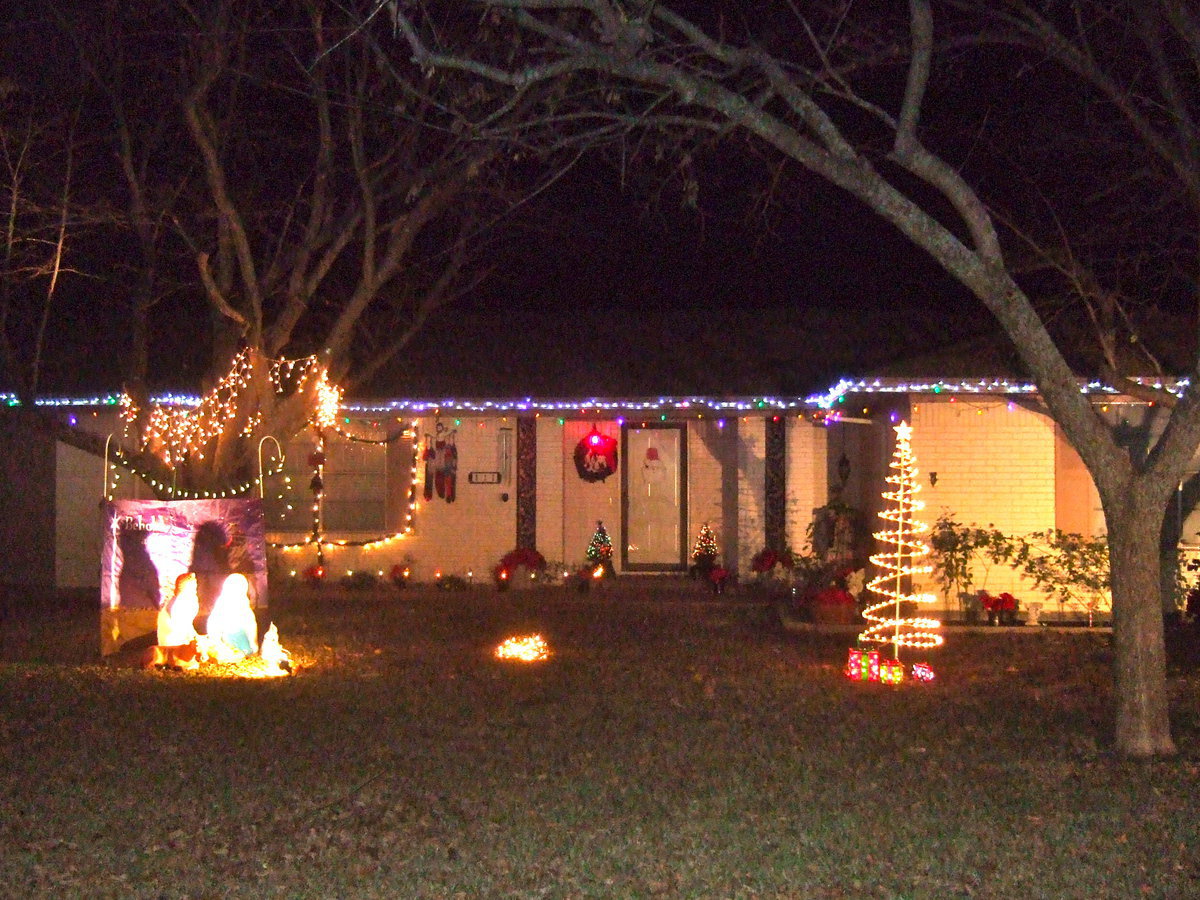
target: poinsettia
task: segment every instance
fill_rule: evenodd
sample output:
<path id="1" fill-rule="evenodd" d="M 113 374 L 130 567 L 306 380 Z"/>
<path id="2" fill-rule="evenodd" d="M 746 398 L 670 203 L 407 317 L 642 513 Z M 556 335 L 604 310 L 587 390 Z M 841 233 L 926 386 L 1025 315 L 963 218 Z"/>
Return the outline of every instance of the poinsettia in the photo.
<path id="1" fill-rule="evenodd" d="M 543 555 L 535 549 L 526 547 L 520 547 L 508 552 L 499 562 L 499 567 L 504 569 L 511 573 L 521 565 L 530 570 L 545 570 L 547 563 Z"/>
<path id="2" fill-rule="evenodd" d="M 991 595 L 985 591 L 982 591 L 979 598 L 981 606 L 985 611 L 990 613 L 997 612 L 1015 611 L 1017 607 L 1017 601 L 1013 594 L 1008 592 L 1004 592 L 996 596 Z"/>
<path id="3" fill-rule="evenodd" d="M 508 552 L 497 564 L 492 571 L 493 580 L 499 588 L 504 589 L 519 567 L 523 567 L 530 571 L 543 571 L 547 567 L 547 563 L 543 555 L 535 549 L 526 547 L 520 547 Z"/>
<path id="4" fill-rule="evenodd" d="M 772 571 L 777 565 L 785 569 L 791 569 L 795 563 L 789 550 L 777 551 L 770 548 L 764 548 L 752 559 L 751 566 L 753 571 L 757 573 L 767 573 Z"/>

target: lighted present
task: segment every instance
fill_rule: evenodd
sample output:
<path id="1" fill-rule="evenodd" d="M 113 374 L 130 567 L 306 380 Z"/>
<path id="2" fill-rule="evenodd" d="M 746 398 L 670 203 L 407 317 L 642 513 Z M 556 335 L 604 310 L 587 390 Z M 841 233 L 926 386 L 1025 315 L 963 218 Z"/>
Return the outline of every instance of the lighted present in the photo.
<path id="1" fill-rule="evenodd" d="M 905 675 L 905 667 L 899 660 L 894 659 L 890 660 L 882 660 L 879 664 L 879 679 L 882 683 L 894 685 L 902 683 Z"/>
<path id="2" fill-rule="evenodd" d="M 878 650 L 862 650 L 852 647 L 849 651 L 846 673 L 849 679 L 859 681 L 880 681 L 880 656 Z"/>
<path id="3" fill-rule="evenodd" d="M 915 680 L 922 682 L 932 682 L 935 678 L 935 672 L 929 664 L 921 662 L 922 663 L 914 663 L 912 667 L 912 675 Z"/>

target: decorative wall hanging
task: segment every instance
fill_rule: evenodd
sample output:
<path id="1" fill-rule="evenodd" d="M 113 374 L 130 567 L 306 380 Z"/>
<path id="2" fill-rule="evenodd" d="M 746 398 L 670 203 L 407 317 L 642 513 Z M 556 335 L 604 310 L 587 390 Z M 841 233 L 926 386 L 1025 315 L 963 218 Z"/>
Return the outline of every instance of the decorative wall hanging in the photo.
<path id="1" fill-rule="evenodd" d="M 574 453 L 574 461 L 580 478 L 588 482 L 599 482 L 614 474 L 618 464 L 618 439 L 601 433 L 594 425 L 576 447 Z"/>

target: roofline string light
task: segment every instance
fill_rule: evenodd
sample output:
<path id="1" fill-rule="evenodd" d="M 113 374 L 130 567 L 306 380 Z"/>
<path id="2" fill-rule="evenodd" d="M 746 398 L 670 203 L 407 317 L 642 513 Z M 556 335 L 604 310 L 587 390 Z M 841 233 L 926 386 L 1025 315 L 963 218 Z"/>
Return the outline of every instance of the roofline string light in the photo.
<path id="1" fill-rule="evenodd" d="M 756 396 L 719 398 L 702 396 L 612 399 L 595 397 L 536 400 L 532 398 L 508 399 L 467 398 L 364 400 L 341 404 L 343 413 L 405 413 L 413 415 L 432 415 L 442 412 L 475 413 L 575 413 L 583 417 L 609 411 L 614 414 L 671 411 L 682 413 L 713 414 L 751 413 L 757 411 L 828 410 L 849 394 L 974 394 L 1035 395 L 1039 392 L 1035 384 L 1004 378 L 933 380 L 890 378 L 857 379 L 843 378 L 825 391 L 803 397 Z M 87 407 L 119 405 L 122 394 L 104 394 L 78 398 L 39 398 L 35 404 L 40 407 Z M 1187 378 L 1171 379 L 1134 377 L 1129 380 L 1141 386 L 1180 395 L 1190 382 Z M 204 400 L 201 396 L 181 394 L 162 394 L 153 396 L 150 401 L 160 406 L 198 407 Z M 1123 395 L 1120 390 L 1096 380 L 1080 381 L 1080 392 L 1110 397 Z M 316 357 L 274 361 L 292 367 L 316 364 Z M 17 406 L 21 403 L 14 393 L 0 393 L 0 405 Z"/>
<path id="2" fill-rule="evenodd" d="M 824 392 L 808 396 L 804 402 L 828 410 L 849 394 L 910 394 L 915 393 L 954 394 L 1036 395 L 1040 392 L 1035 384 L 1002 378 L 989 378 L 956 380 L 864 379 L 855 380 L 843 378 Z M 1142 387 L 1165 391 L 1180 396 L 1190 383 L 1189 378 L 1168 379 L 1149 377 L 1130 377 L 1129 381 Z M 1113 396 L 1123 395 L 1121 390 L 1097 380 L 1081 381 L 1079 381 L 1080 393 Z"/>

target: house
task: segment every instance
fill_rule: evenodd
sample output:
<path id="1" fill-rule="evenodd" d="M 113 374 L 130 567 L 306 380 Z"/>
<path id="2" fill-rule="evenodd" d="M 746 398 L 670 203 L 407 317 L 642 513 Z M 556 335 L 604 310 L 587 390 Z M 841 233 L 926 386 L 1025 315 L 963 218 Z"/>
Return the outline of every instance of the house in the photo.
<path id="1" fill-rule="evenodd" d="M 474 582 L 489 581 L 499 559 L 514 548 L 535 547 L 556 569 L 571 570 L 581 563 L 599 521 L 612 538 L 616 571 L 643 577 L 687 571 L 694 538 L 705 523 L 715 532 L 724 564 L 749 578 L 751 560 L 761 549 L 809 546 L 815 512 L 831 504 L 857 511 L 860 529 L 874 529 L 894 442 L 893 425 L 902 419 L 913 425 L 913 443 L 929 522 L 941 515 L 1018 534 L 1058 528 L 1090 536 L 1104 533 L 1099 501 L 1090 477 L 1028 385 L 1003 379 L 945 380 L 866 379 L 840 382 L 821 394 L 805 397 L 387 401 L 346 403 L 318 449 L 316 433 L 299 434 L 280 447 L 265 442 L 263 472 L 272 472 L 282 451 L 284 469 L 252 487 L 263 499 L 274 582 L 301 577 L 320 561 L 328 579 L 364 572 L 386 577 L 399 565 L 417 582 L 453 575 Z M 14 536 L 6 582 L 88 588 L 98 585 L 102 550 L 100 498 L 151 496 L 140 480 L 70 447 L 15 433 L 10 422 L 2 433 L 8 472 L 0 504 Z M 53 401 L 59 416 L 102 435 L 120 433 L 111 398 Z M 1153 408 L 1091 385 L 1096 404 L 1131 428 L 1153 427 Z M 976 573 L 975 586 L 1035 598 L 1038 593 L 1009 568 L 985 567 Z M 1177 533 L 1192 536 L 1200 525 L 1180 502 Z"/>

